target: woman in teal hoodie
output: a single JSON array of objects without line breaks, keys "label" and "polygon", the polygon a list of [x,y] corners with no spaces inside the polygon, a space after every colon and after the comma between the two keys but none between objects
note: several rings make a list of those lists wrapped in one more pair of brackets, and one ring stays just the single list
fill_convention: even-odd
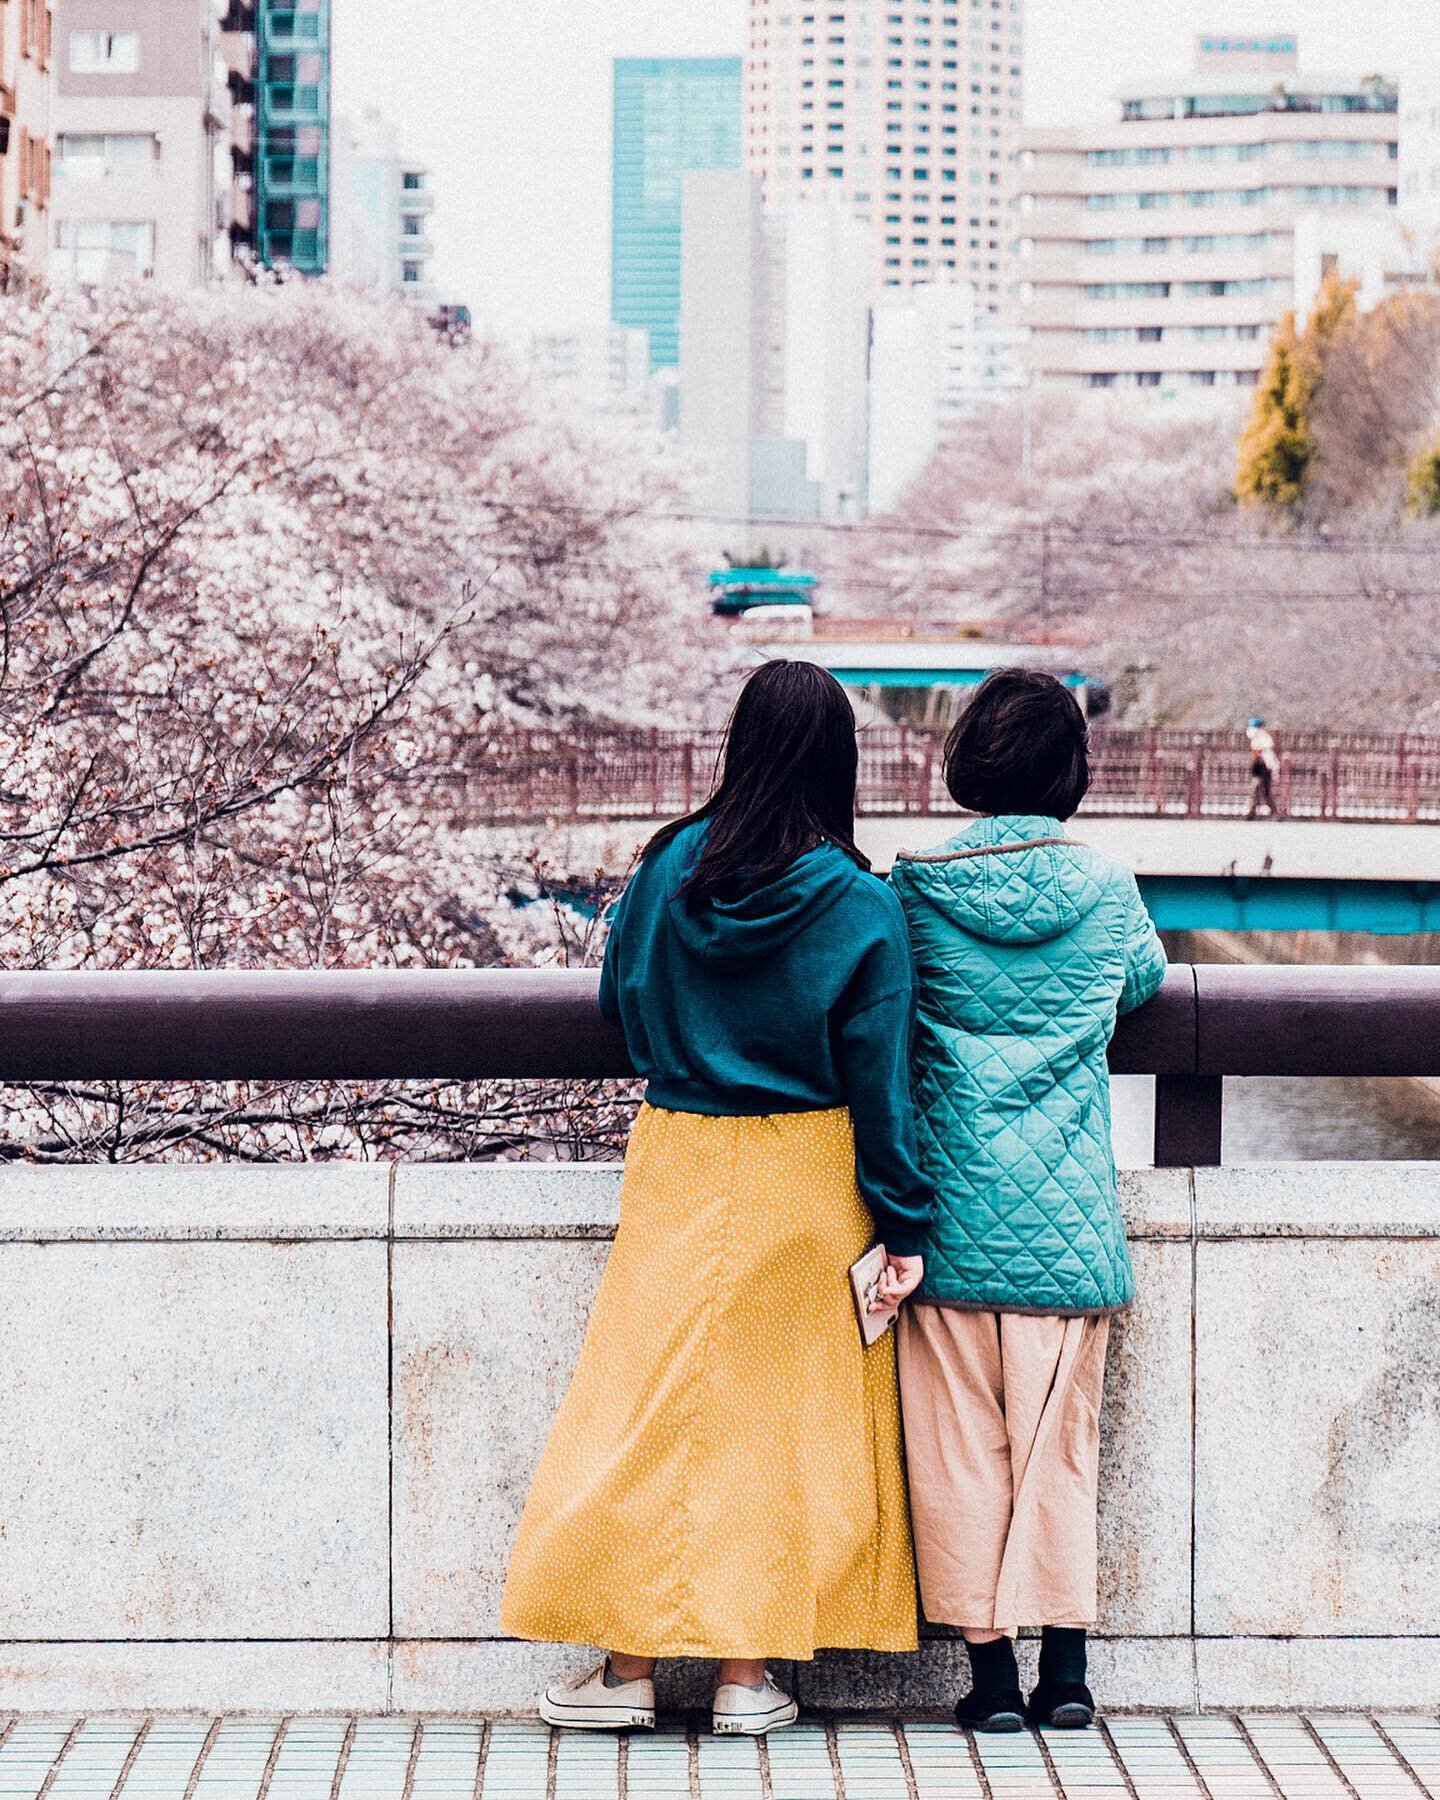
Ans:
[{"label": "woman in teal hoodie", "polygon": [[857,751],[851,706],[832,677],[810,664],[774,662],[749,678],[731,720],[718,790],[698,813],[657,834],[615,912],[601,976],[600,1009],[621,1028],[648,1092],[626,1154],[620,1225],[575,1373],[527,1499],[508,1575],[501,1626],[518,1637],[607,1646],[601,1665],[546,1692],[541,1715],[554,1724],[603,1729],[653,1725],[655,1659],[678,1656],[719,1659],[714,1729],[759,1734],[796,1718],[795,1703],[767,1675],[765,1659],[809,1659],[820,1646],[910,1651],[916,1647],[914,1576],[891,1334],[865,1350],[855,1323],[848,1270],[879,1234],[889,1256],[881,1297],[897,1304],[917,1285],[932,1196],[917,1167],[907,1062],[914,990],[901,909],[853,843]]},{"label": "woman in teal hoodie", "polygon": [[901,1379],[919,1579],[926,1617],[962,1628],[972,1665],[972,1688],[956,1709],[961,1723],[985,1730],[1020,1730],[1025,1717],[1012,1638],[1018,1627],[1043,1627],[1038,1683],[1027,1704],[1031,1724],[1083,1727],[1095,1716],[1086,1676],[1086,1630],[1096,1614],[1096,1507],[1101,1393],[1109,1319],[1132,1301],[1133,1279],[1116,1189],[1106,1052],[1118,1014],[1146,1001],[1164,980],[1165,955],[1130,872],[1065,837],[1064,826],[1089,787],[1086,723],[1071,693],[1046,673],[1007,669],[985,680],[945,746],[945,775],[952,798],[979,818],[938,850],[898,858],[891,881],[905,912],[915,957],[918,1013],[912,1066],[922,1167],[935,1189],[938,1209],[924,1243],[925,1281],[901,1321]]}]

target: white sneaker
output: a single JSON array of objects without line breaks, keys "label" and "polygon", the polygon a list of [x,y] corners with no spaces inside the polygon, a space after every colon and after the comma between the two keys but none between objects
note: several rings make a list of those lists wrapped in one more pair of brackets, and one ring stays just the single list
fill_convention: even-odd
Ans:
[{"label": "white sneaker", "polygon": [[554,1685],[546,1690],[538,1708],[541,1718],[551,1726],[595,1730],[653,1729],[655,1724],[654,1684],[652,1679],[638,1679],[617,1685],[606,1686],[605,1675],[609,1666],[607,1658],[594,1669],[570,1682]]},{"label": "white sneaker", "polygon": [[716,1735],[737,1734],[759,1736],[794,1723],[798,1716],[798,1704],[779,1688],[768,1672],[759,1689],[732,1683],[717,1687],[713,1703],[712,1728]]}]

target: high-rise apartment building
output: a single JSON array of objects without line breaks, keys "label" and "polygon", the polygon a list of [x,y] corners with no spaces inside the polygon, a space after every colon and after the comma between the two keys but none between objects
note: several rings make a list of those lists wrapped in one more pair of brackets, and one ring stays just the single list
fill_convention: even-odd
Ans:
[{"label": "high-rise apartment building", "polygon": [[306,275],[323,274],[329,267],[331,67],[330,0],[255,0],[258,65],[256,88],[255,253],[265,267],[289,267]]},{"label": "high-rise apartment building", "polygon": [[59,0],[56,9],[56,79],[52,119],[56,147],[50,268],[53,278],[87,283],[144,278],[174,290],[206,284],[229,264],[232,184],[232,95],[222,51],[222,6],[215,0]]},{"label": "high-rise apartment building", "polygon": [[420,161],[402,155],[397,131],[376,109],[368,109],[355,127],[348,119],[335,119],[332,130],[330,256],[329,271],[340,279],[392,292],[423,305],[433,305],[437,296],[430,271],[434,250],[431,221],[435,200],[430,172]]},{"label": "high-rise apartment building", "polygon": [[746,164],[761,176],[770,210],[819,195],[837,197],[870,228],[873,291],[946,281],[968,283],[987,312],[997,312],[1005,301],[1014,186],[1014,155],[1021,129],[1023,96],[1023,0],[750,0],[745,102]]},{"label": "high-rise apartment building", "polygon": [[52,159],[50,142],[52,85],[53,13],[46,0],[0,0],[0,291],[22,274],[43,272],[47,245]]},{"label": "high-rise apartment building", "polygon": [[1255,384],[1263,367],[1270,328],[1293,305],[1297,222],[1306,215],[1380,216],[1397,205],[1398,127],[1396,89],[1380,77],[1317,77],[1300,72],[1297,39],[1288,33],[1257,37],[1209,35],[1200,38],[1194,73],[1174,83],[1126,88],[1112,124],[1028,131],[1021,154],[1018,318],[1031,327],[1029,362],[1038,381],[1096,388],[1194,389]]},{"label": "high-rise apartment building", "polygon": [[612,321],[649,333],[651,369],[676,366],[679,359],[682,183],[688,171],[736,169],[741,161],[742,64],[739,58],[616,59],[614,74],[612,265]]}]

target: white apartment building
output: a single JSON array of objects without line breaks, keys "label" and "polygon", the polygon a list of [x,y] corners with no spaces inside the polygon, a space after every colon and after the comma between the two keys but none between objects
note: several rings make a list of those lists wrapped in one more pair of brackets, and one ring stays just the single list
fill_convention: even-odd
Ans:
[{"label": "white apartment building", "polygon": [[697,468],[696,500],[703,508],[728,518],[811,519],[855,516],[863,502],[865,483],[865,403],[868,326],[868,245],[866,231],[843,206],[794,206],[777,215],[764,214],[759,179],[739,171],[696,171],[685,176],[683,207],[678,431]]},{"label": "white apartment building", "polygon": [[559,389],[585,409],[638,414],[651,410],[656,403],[651,389],[649,335],[645,330],[611,323],[605,325],[533,332],[521,350],[533,379],[548,387]]},{"label": "white apartment building", "polygon": [[52,159],[49,139],[52,89],[53,13],[46,0],[0,0],[0,290],[26,273],[43,273],[47,248]]},{"label": "white apartment building", "polygon": [[171,290],[204,285],[226,270],[230,259],[233,106],[224,37],[225,0],[58,0],[56,11],[55,174],[50,268],[52,279],[94,283],[115,279],[150,279]]},{"label": "white apartment building", "polygon": [[1297,40],[1287,33],[1259,37],[1203,36],[1193,74],[1178,82],[1124,89],[1113,124],[1027,131],[1021,154],[1018,319],[1032,327],[1028,359],[1036,379],[1054,385],[1178,389],[1254,385],[1264,364],[1269,331],[1294,302],[1296,221],[1310,212],[1349,218],[1383,216],[1398,204],[1398,120],[1396,90],[1379,78],[1322,77],[1300,72]]},{"label": "white apartment building", "polygon": [[1404,227],[1423,241],[1440,246],[1440,63],[1408,69],[1402,74],[1399,92],[1399,204]]},{"label": "white apartment building", "polygon": [[869,502],[876,511],[888,511],[925,467],[944,438],[980,407],[1013,397],[1028,385],[1023,360],[1027,334],[1023,328],[1001,327],[980,306],[973,288],[939,284],[884,297],[874,310],[870,364],[869,437]]},{"label": "white apartment building", "polygon": [[1006,296],[1014,165],[1022,118],[1023,0],[750,0],[745,82],[744,149],[746,165],[762,179],[768,211],[820,198],[840,201],[869,231],[872,293],[948,279],[973,285],[986,312],[999,311]]},{"label": "white apartment building", "polygon": [[340,279],[395,293],[429,307],[438,299],[431,270],[434,253],[431,218],[435,202],[430,172],[422,163],[401,155],[397,131],[377,109],[367,109],[358,122],[336,119],[332,134],[330,273]]}]

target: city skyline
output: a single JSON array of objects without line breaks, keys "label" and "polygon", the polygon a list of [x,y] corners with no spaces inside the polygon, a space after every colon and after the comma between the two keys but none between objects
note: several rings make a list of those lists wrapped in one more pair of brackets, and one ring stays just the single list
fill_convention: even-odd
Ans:
[{"label": "city skyline", "polygon": [[[348,114],[378,104],[397,125],[403,150],[433,167],[438,198],[436,280],[443,297],[468,301],[480,322],[502,329],[601,323],[609,316],[611,67],[615,56],[738,55],[745,45],[746,0],[605,0],[580,11],[557,0],[538,0],[500,20],[463,0],[433,0],[422,37],[402,11],[373,0],[349,0],[336,10],[336,108]],[[1189,64],[1193,37],[1201,29],[1298,31],[1303,67],[1318,72],[1398,70],[1421,55],[1434,0],[1378,0],[1363,21],[1345,0],[1175,0],[1160,19],[1146,0],[1026,0],[1026,123],[1061,124],[1102,118],[1118,81],[1166,75]]]}]

